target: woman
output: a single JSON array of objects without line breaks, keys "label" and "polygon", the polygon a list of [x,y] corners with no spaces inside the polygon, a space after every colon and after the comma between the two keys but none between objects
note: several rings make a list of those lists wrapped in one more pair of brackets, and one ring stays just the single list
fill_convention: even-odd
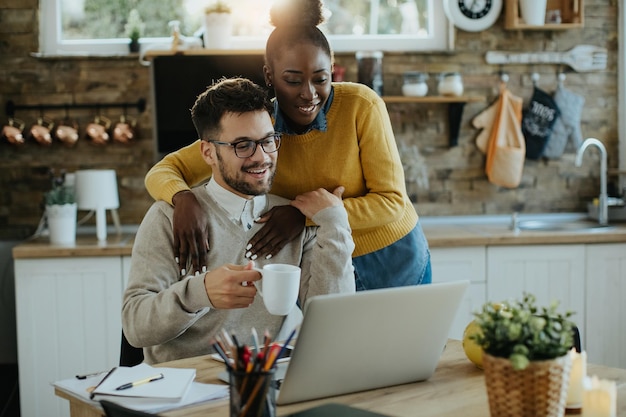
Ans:
[{"label": "woman", "polygon": [[[323,21],[321,0],[294,0],[274,5],[270,13],[271,21],[275,27],[266,44],[264,72],[266,84],[275,91],[275,130],[282,133],[282,141],[272,193],[291,199],[298,199],[298,195],[319,188],[332,190],[341,185],[345,187],[344,199],[356,247],[353,256],[357,290],[431,283],[430,253],[415,210],[406,192],[403,170],[385,103],[374,91],[360,83],[332,83],[333,55],[327,39],[317,26]],[[175,210],[174,225],[175,247],[179,247],[179,265],[186,265],[187,257],[191,256],[194,270],[200,270],[208,251],[205,215],[187,186],[205,181],[211,175],[200,156],[198,141],[167,156],[150,170],[146,177],[146,186],[152,197],[173,203]],[[262,255],[268,258],[275,254],[304,227],[304,218],[290,206],[282,206],[264,214],[258,221],[268,223],[249,241],[246,256],[252,259]]]}]

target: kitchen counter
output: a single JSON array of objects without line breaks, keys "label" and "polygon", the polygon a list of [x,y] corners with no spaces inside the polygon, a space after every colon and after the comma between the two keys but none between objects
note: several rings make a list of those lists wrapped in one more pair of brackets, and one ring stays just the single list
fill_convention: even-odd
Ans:
[{"label": "kitchen counter", "polygon": [[[479,246],[516,245],[567,244],[582,243],[586,244],[597,243],[626,243],[626,223],[612,223],[608,227],[561,231],[511,230],[511,216],[500,215],[486,216],[478,216],[460,216],[420,217],[420,221],[430,247],[456,247]],[[562,221],[566,220],[577,221],[588,219],[585,214],[569,213],[562,214],[545,214],[523,215],[518,216],[518,223],[528,220],[555,221]]]},{"label": "kitchen counter", "polygon": [[[564,231],[550,231],[510,230],[511,216],[499,215],[476,216],[446,216],[421,218],[422,227],[431,247],[456,247],[510,245],[523,245],[593,243],[626,243],[626,223],[615,223],[608,226],[610,227]],[[50,245],[47,237],[41,237],[23,242],[14,247],[12,253],[14,259],[79,257],[96,256],[130,256],[136,228],[131,228],[120,233],[109,233],[106,242],[98,242],[94,233],[78,233],[75,245]],[[517,220],[579,220],[586,219],[585,214],[549,214],[521,215]]]},{"label": "kitchen counter", "polygon": [[12,251],[13,259],[56,258],[82,257],[99,256],[130,256],[131,254],[135,233],[108,234],[106,241],[102,242],[98,241],[95,233],[89,234],[78,234],[74,245],[50,245],[48,237],[41,237],[23,242],[15,246]]}]

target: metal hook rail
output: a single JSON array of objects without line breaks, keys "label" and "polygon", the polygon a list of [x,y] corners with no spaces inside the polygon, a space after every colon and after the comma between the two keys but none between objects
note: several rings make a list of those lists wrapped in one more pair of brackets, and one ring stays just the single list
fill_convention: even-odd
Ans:
[{"label": "metal hook rail", "polygon": [[14,117],[16,110],[38,110],[42,111],[45,109],[93,109],[116,108],[137,108],[140,113],[145,111],[146,107],[146,100],[142,98],[135,102],[113,103],[101,103],[79,104],[75,103],[53,104],[16,105],[12,100],[7,101],[5,109],[5,112],[8,117]]},{"label": "metal hook rail", "polygon": [[486,55],[486,63],[491,64],[565,64],[578,72],[583,72],[605,70],[607,66],[608,52],[606,48],[589,45],[578,45],[568,51],[562,52],[518,52],[488,51]]}]

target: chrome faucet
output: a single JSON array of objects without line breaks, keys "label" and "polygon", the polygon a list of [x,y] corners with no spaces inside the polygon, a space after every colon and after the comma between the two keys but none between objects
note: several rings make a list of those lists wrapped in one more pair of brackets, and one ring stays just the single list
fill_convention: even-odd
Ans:
[{"label": "chrome faucet", "polygon": [[598,200],[598,221],[600,225],[608,225],[608,206],[607,183],[607,152],[603,143],[599,140],[595,138],[587,138],[582,144],[578,150],[576,156],[575,165],[579,168],[582,164],[582,160],[585,150],[590,146],[596,146],[599,150],[601,158],[600,175],[601,181],[600,188],[601,188]]}]

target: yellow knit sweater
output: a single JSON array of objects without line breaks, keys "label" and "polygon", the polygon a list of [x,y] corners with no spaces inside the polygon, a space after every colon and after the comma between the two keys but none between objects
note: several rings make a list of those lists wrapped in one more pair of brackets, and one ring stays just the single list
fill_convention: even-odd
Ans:
[{"label": "yellow knit sweater", "polygon": [[[346,188],[343,197],[356,247],[353,253],[354,258],[383,248],[399,240],[411,231],[417,223],[418,216],[406,192],[403,170],[385,103],[374,91],[364,85],[353,83],[334,83],[334,100],[327,114],[328,131],[324,132],[314,130],[302,135],[283,135],[274,182],[271,192],[292,200],[296,195],[322,187],[330,191],[341,185]],[[199,142],[196,142],[168,155],[149,171],[145,179],[146,187],[153,198],[171,203],[174,194],[209,178],[211,171],[201,156]]]}]

